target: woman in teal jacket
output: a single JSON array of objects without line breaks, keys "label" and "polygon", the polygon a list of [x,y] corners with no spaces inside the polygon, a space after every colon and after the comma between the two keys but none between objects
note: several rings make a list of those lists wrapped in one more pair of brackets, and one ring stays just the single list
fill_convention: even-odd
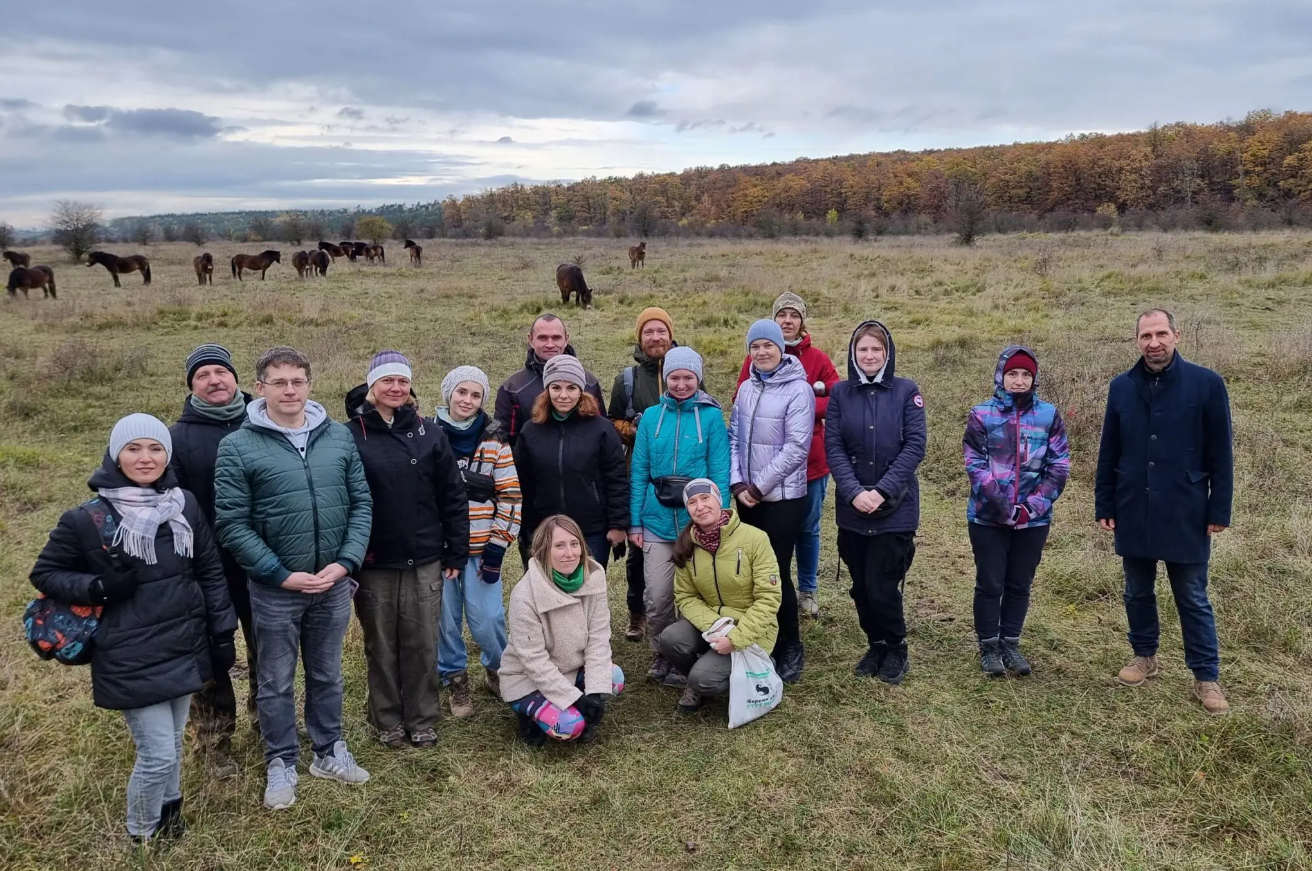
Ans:
[{"label": "woman in teal jacket", "polygon": [[649,678],[674,688],[686,685],[686,678],[662,656],[657,642],[662,631],[677,619],[674,601],[674,545],[680,531],[690,522],[682,498],[682,487],[693,478],[710,478],[725,492],[729,492],[730,446],[719,402],[700,389],[703,371],[702,358],[692,349],[678,345],[667,353],[662,364],[666,390],[657,405],[642,414],[633,448],[630,484],[630,544],[643,550],[647,630],[654,656]]}]

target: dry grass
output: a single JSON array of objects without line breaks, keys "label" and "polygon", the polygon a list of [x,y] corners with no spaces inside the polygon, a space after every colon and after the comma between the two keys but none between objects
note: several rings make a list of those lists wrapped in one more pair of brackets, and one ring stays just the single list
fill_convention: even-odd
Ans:
[{"label": "dry grass", "polygon": [[[327,280],[297,281],[290,267],[273,267],[268,280],[195,287],[189,245],[152,247],[154,286],[113,289],[104,271],[62,265],[49,251],[36,256],[59,269],[59,301],[0,301],[0,611],[10,629],[0,640],[0,860],[6,867],[295,868],[430,868],[458,862],[476,867],[1189,869],[1309,867],[1312,741],[1312,512],[1312,240],[1303,235],[987,237],[970,250],[934,238],[770,243],[653,242],[645,271],[629,270],[625,241],[427,243],[425,268],[335,265]],[[777,713],[735,734],[726,731],[721,706],[690,720],[674,715],[674,694],[645,685],[646,647],[615,642],[631,688],[612,708],[599,745],[531,753],[513,743],[511,716],[485,694],[472,721],[443,723],[436,752],[391,754],[372,744],[363,717],[363,664],[356,630],[348,642],[346,718],[349,738],[374,780],[352,791],[306,779],[296,808],[275,816],[261,810],[260,747],[242,727],[237,744],[247,769],[237,782],[209,783],[193,757],[184,772],[192,835],[166,853],[132,856],[120,836],[125,784],[134,754],[121,718],[90,705],[86,672],[37,662],[17,633],[31,562],[61,510],[80,501],[113,420],[134,409],[172,418],[182,402],[182,360],[201,341],[231,346],[248,387],[255,355],[274,343],[295,343],[314,359],[316,395],[335,416],[374,350],[396,346],[412,356],[424,410],[431,413],[442,373],[461,362],[481,365],[498,382],[522,363],[522,332],[537,311],[558,308],[554,264],[579,261],[598,293],[595,310],[565,312],[579,355],[607,387],[627,360],[635,313],[652,303],[672,311],[678,337],[706,356],[708,390],[729,398],[748,326],[785,289],[807,298],[815,343],[834,353],[861,317],[884,318],[897,338],[899,373],[918,380],[927,399],[931,432],[919,553],[908,583],[913,672],[900,690],[852,678],[861,637],[837,569],[830,512],[821,564],[822,621],[805,625],[808,671]],[[1176,308],[1186,329],[1184,352],[1226,375],[1234,406],[1238,485],[1235,527],[1218,540],[1212,581],[1233,715],[1209,721],[1190,700],[1172,605],[1163,600],[1165,674],[1142,691],[1117,690],[1109,679],[1127,655],[1117,562],[1092,520],[1092,471],[1107,379],[1133,362],[1132,317],[1149,304]],[[966,408],[987,395],[996,353],[1013,340],[1035,345],[1044,365],[1044,388],[1068,416],[1075,468],[1037,583],[1026,643],[1038,670],[1028,681],[983,682],[972,656],[970,604],[974,572],[965,533],[960,438]],[[622,570],[611,571],[615,621],[623,611]],[[236,251],[212,246],[220,263]]]}]

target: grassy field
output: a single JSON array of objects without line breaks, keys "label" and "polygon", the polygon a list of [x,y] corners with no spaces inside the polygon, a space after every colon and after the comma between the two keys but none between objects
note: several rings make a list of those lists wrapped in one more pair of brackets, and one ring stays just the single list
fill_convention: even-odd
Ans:
[{"label": "grassy field", "polygon": [[[58,270],[59,301],[0,301],[0,769],[0,865],[6,868],[481,868],[1222,869],[1312,868],[1312,238],[1304,235],[1165,235],[990,237],[966,251],[939,239],[755,243],[651,242],[647,269],[631,273],[622,241],[426,243],[425,267],[380,266],[335,266],[326,280],[298,281],[285,253],[266,281],[228,279],[229,244],[210,246],[220,267],[213,288],[196,287],[189,245],[152,246],[153,286],[62,262],[51,249],[35,253]],[[727,401],[742,357],[745,328],[785,289],[807,299],[814,342],[841,360],[851,327],[865,316],[885,319],[898,342],[898,373],[920,382],[930,418],[930,451],[921,471],[924,512],[916,562],[906,583],[913,671],[900,689],[853,677],[863,640],[837,564],[831,506],[826,507],[819,622],[804,622],[807,670],[776,712],[743,730],[726,731],[723,702],[690,719],[675,714],[676,693],[644,682],[648,651],[615,635],[614,654],[631,679],[595,745],[530,751],[514,742],[512,715],[480,689],[474,719],[443,722],[435,752],[382,750],[364,722],[364,671],[358,628],[347,639],[347,736],[374,780],[355,790],[305,778],[295,808],[272,815],[261,808],[262,754],[242,715],[236,744],[247,768],[238,781],[206,782],[199,759],[189,755],[183,775],[191,833],[182,844],[144,857],[129,852],[122,831],[125,786],[134,752],[121,716],[91,706],[88,672],[37,661],[18,628],[32,562],[61,511],[82,501],[114,420],[132,410],[175,420],[185,394],[183,360],[196,344],[215,340],[233,349],[246,388],[259,351],[286,342],[306,351],[315,365],[314,395],[338,420],[373,351],[392,346],[411,356],[424,412],[431,414],[442,375],[455,364],[479,364],[496,384],[522,365],[525,327],[540,310],[561,310],[553,267],[578,257],[597,292],[595,310],[563,312],[581,358],[607,388],[628,357],[635,314],[652,303],[671,311],[677,339],[705,355],[708,390]],[[1164,674],[1139,691],[1115,687],[1111,678],[1128,656],[1118,563],[1092,515],[1092,476],[1107,380],[1134,362],[1133,315],[1151,304],[1174,308],[1185,333],[1180,350],[1228,378],[1235,418],[1237,479],[1234,527],[1217,540],[1211,578],[1232,715],[1210,720],[1190,698],[1174,607],[1162,600]],[[1074,468],[1036,584],[1025,644],[1037,672],[1027,680],[985,681],[977,670],[971,626],[973,567],[965,528],[960,439],[968,406],[988,396],[997,351],[1015,340],[1035,345],[1044,369],[1042,390],[1068,417]],[[623,569],[611,568],[613,622],[623,621]]]}]

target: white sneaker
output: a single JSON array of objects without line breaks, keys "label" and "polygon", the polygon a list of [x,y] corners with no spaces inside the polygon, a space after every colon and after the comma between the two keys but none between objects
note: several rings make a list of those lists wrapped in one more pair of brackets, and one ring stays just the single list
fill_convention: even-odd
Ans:
[{"label": "white sneaker", "polygon": [[267,767],[267,781],[264,796],[264,807],[274,810],[285,809],[294,804],[296,799],[295,790],[298,780],[298,776],[295,766],[287,767],[282,759],[276,759]]},{"label": "white sneaker", "polygon": [[339,741],[334,744],[332,755],[316,756],[310,767],[310,773],[316,777],[331,779],[348,784],[363,784],[370,779],[369,773],[358,765],[348,750],[344,741]]}]

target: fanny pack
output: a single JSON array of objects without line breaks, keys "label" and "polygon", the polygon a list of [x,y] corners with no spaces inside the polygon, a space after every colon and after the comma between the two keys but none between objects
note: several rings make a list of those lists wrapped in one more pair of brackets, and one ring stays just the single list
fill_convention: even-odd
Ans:
[{"label": "fanny pack", "polygon": [[465,485],[468,499],[473,502],[489,502],[495,498],[496,485],[495,479],[491,476],[465,470],[461,470]]},{"label": "fanny pack", "polygon": [[689,476],[667,475],[652,479],[655,495],[659,503],[663,506],[673,508],[684,508],[683,493],[684,489],[694,478]]}]

